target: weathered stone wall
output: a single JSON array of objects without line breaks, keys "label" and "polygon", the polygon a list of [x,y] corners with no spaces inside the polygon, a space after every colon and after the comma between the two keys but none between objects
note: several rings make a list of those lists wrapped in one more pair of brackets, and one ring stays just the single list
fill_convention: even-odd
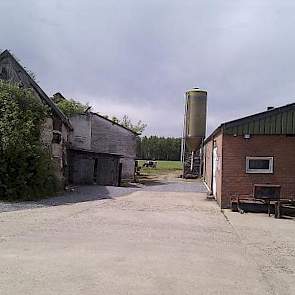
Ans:
[{"label": "weathered stone wall", "polygon": [[51,149],[51,147],[53,135],[52,129],[53,131],[53,125],[52,118],[46,118],[46,119],[42,127],[41,134],[41,141],[50,151]]},{"label": "weathered stone wall", "polygon": [[120,159],[120,163],[122,163],[122,179],[134,179],[135,171],[135,162],[134,158],[127,158],[125,157]]},{"label": "weathered stone wall", "polygon": [[86,150],[91,150],[91,118],[90,114],[78,114],[71,116],[70,120],[73,127],[73,131],[70,133],[69,137],[69,141],[72,147],[81,149]]},{"label": "weathered stone wall", "polygon": [[91,149],[96,152],[100,152],[117,154],[124,156],[121,160],[122,164],[122,179],[130,178],[134,178],[134,172],[136,153],[136,135],[132,132],[99,116],[92,114],[92,120]]},{"label": "weathered stone wall", "polygon": [[63,187],[67,182],[67,145],[69,132],[66,126],[62,123],[61,139],[61,143],[53,143],[52,141],[54,132],[53,127],[53,122],[52,118],[47,118],[45,122],[42,127],[41,135],[41,139],[42,143],[46,146],[53,160],[55,169],[55,174]]}]

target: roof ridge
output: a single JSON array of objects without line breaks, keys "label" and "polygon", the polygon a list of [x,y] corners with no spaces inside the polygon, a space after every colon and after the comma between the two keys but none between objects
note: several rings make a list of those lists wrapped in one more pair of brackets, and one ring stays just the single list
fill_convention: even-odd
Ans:
[{"label": "roof ridge", "polygon": [[104,117],[104,116],[94,112],[90,112],[90,113],[95,115],[108,121],[114,124],[127,130],[128,131],[129,131],[136,135],[140,135],[140,133],[136,132],[133,130],[127,127],[123,126],[123,125],[108,118]]},{"label": "roof ridge", "polygon": [[250,115],[245,116],[240,118],[229,121],[224,122],[220,125],[224,125],[233,123],[247,119],[252,117],[259,116],[267,114],[274,113],[281,111],[283,111],[283,109],[293,106],[295,107],[295,103],[290,103],[285,105],[273,108],[269,110],[267,110],[257,113]]},{"label": "roof ridge", "polygon": [[[235,124],[236,123],[243,122],[241,121],[257,117],[258,118],[263,117],[266,115],[272,115],[281,112],[285,111],[285,109],[292,107],[292,108],[295,107],[295,103],[291,103],[281,106],[268,110],[250,115],[237,119],[221,123],[205,140],[204,143],[206,143],[214,136],[226,128],[231,128],[236,127]],[[232,124],[235,126],[230,126]]]},{"label": "roof ridge", "polygon": [[56,113],[69,128],[72,129],[71,123],[64,113],[63,113],[53,101],[32,78],[25,69],[7,49],[5,49],[0,55],[0,60],[4,58],[4,57],[8,57],[12,59],[12,60],[19,69],[28,77],[30,84],[38,94],[49,106],[52,110],[56,112]]}]

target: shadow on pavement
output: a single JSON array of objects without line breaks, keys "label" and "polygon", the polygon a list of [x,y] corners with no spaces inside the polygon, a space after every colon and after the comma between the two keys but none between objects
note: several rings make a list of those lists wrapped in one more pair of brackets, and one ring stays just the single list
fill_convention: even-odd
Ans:
[{"label": "shadow on pavement", "polygon": [[139,190],[138,188],[122,187],[103,186],[93,185],[89,185],[85,186],[81,186],[73,188],[72,190],[55,197],[51,197],[47,199],[43,199],[39,201],[12,202],[0,202],[0,212],[6,212],[39,208],[46,207],[67,205],[84,202],[104,200],[107,199],[112,199],[126,195]]},{"label": "shadow on pavement", "polygon": [[79,186],[74,188],[73,191],[69,191],[60,196],[55,197],[43,200],[38,203],[48,206],[56,206],[76,203],[101,200],[111,199],[123,196],[131,193],[132,192],[137,190],[136,188],[124,187],[101,186],[97,185],[91,185],[87,186]]},{"label": "shadow on pavement", "polygon": [[130,183],[122,187],[91,185],[74,187],[70,190],[58,196],[40,200],[41,201],[31,201],[12,203],[0,201],[0,212],[6,212],[31,209],[54,206],[71,205],[71,204],[94,201],[113,199],[127,195],[140,190],[153,192],[186,192],[203,193],[208,192],[200,180],[194,181],[182,181],[175,179],[168,180],[151,177],[147,177],[145,178],[141,178],[139,183]]}]

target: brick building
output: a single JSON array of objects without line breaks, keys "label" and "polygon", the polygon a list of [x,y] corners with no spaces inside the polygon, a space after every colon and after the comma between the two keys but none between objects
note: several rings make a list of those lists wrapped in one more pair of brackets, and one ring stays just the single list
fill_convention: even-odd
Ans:
[{"label": "brick building", "polygon": [[204,163],[203,176],[206,184],[222,209],[230,207],[230,197],[234,195],[248,195],[252,193],[254,184],[275,184],[281,186],[281,196],[284,198],[294,198],[295,194],[295,103],[276,108],[272,108],[264,112],[221,124],[204,142]]}]

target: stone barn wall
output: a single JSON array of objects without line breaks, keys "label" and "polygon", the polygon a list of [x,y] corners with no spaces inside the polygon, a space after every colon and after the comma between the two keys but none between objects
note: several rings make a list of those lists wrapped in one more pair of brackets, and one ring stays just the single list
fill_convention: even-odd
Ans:
[{"label": "stone barn wall", "polygon": [[96,152],[101,152],[108,153],[117,154],[122,156],[121,160],[122,166],[122,179],[133,179],[134,177],[135,162],[136,156],[136,146],[137,136],[131,131],[102,117],[92,113],[92,119],[91,123],[92,127],[91,142],[91,149]]}]

